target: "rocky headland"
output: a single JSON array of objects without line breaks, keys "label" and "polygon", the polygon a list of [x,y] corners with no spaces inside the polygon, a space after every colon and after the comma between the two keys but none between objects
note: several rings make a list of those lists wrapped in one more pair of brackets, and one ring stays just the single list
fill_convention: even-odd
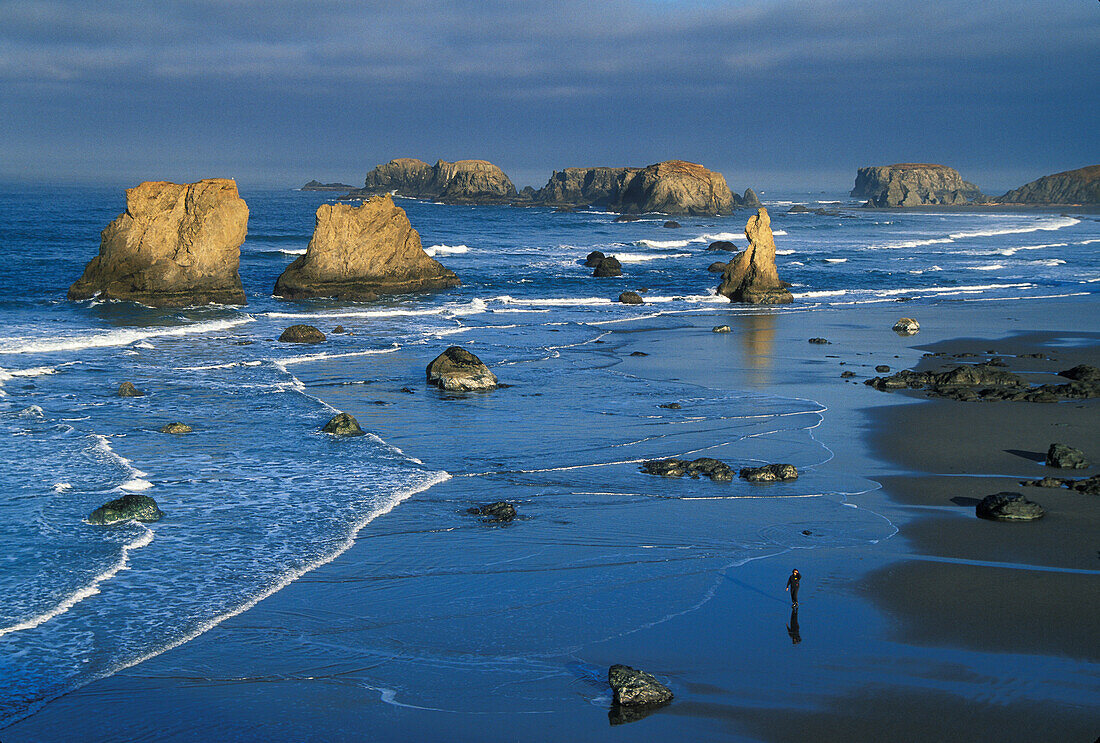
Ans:
[{"label": "rocky headland", "polygon": [[88,299],[97,295],[105,299],[128,300],[159,307],[175,307],[212,303],[245,304],[246,300],[239,275],[240,246],[246,237],[249,210],[238,194],[236,183],[229,179],[206,179],[195,183],[145,182],[126,191],[126,210],[101,232],[100,253],[87,264],[82,276],[69,289],[68,298],[72,300]]},{"label": "rocky headland", "polygon": [[345,204],[322,204],[317,211],[314,233],[305,254],[293,261],[277,280],[274,291],[276,295],[292,299],[327,297],[349,300],[373,300],[379,295],[449,288],[461,284],[455,274],[424,253],[418,233],[411,225],[404,210],[394,204],[392,197],[386,195],[372,198],[357,206]]},{"label": "rocky headland", "polygon": [[1081,205],[1093,205],[1100,204],[1100,164],[1042,177],[1011,191],[996,199],[997,203],[1014,204]]},{"label": "rocky headland", "polygon": [[496,165],[484,160],[437,161],[434,167],[416,158],[399,158],[378,166],[367,174],[363,188],[349,194],[354,197],[368,197],[380,194],[393,194],[412,198],[429,199],[449,204],[510,204],[517,196],[516,188],[506,174]]},{"label": "rocky headland", "polygon": [[855,184],[849,195],[854,198],[866,198],[868,207],[912,207],[928,205],[954,205],[987,201],[977,186],[963,180],[955,169],[941,165],[917,163],[902,163],[886,166],[864,167],[858,169]]},{"label": "rocky headland", "polygon": [[749,246],[731,259],[722,275],[722,281],[718,288],[718,293],[729,298],[733,302],[741,302],[753,304],[785,304],[794,301],[787,284],[779,279],[775,262],[776,248],[770,224],[770,218],[766,208],[760,207],[757,214],[748,220],[745,231]]}]

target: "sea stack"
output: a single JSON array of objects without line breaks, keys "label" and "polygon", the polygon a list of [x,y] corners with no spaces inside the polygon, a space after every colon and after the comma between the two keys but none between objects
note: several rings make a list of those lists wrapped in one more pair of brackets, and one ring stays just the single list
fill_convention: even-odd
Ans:
[{"label": "sea stack", "polygon": [[317,209],[315,229],[305,255],[293,261],[277,280],[274,291],[276,295],[293,299],[326,297],[349,300],[374,300],[378,295],[440,289],[461,284],[455,274],[423,252],[419,235],[412,227],[404,210],[394,204],[393,198],[387,195],[372,198],[357,207],[345,204],[323,204]]},{"label": "sea stack", "polygon": [[207,179],[194,183],[145,182],[126,191],[126,210],[101,232],[100,253],[89,262],[82,275],[68,290],[68,299],[83,300],[98,295],[105,299],[128,300],[159,307],[176,307],[211,303],[246,304],[246,299],[238,272],[241,245],[246,237],[249,210],[239,195],[235,181],[228,179]]},{"label": "sea stack", "polygon": [[920,163],[902,163],[886,166],[864,167],[858,169],[855,184],[850,196],[856,198],[866,198],[868,207],[911,207],[929,205],[954,205],[987,200],[978,187],[972,183],[964,181],[955,169],[943,165]]},{"label": "sea stack", "polygon": [[1000,203],[1076,205],[1091,205],[1100,204],[1100,164],[1042,177],[1011,191],[996,199]]},{"label": "sea stack", "polygon": [[749,219],[744,231],[750,243],[744,251],[735,255],[724,271],[718,293],[730,298],[731,302],[741,302],[753,304],[781,304],[790,303],[794,300],[785,283],[779,280],[775,261],[776,249],[770,223],[770,218],[766,208],[760,207],[756,215]]},{"label": "sea stack", "polygon": [[452,163],[440,159],[433,167],[416,158],[400,158],[375,167],[365,178],[364,188],[354,194],[364,196],[390,193],[405,197],[429,199],[449,204],[495,204],[508,203],[518,196],[513,183],[499,167],[485,160],[462,160]]}]

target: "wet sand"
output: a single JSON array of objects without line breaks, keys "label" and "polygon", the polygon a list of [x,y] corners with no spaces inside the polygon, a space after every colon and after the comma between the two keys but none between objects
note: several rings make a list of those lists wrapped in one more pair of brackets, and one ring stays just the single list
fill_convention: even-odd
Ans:
[{"label": "wet sand", "polygon": [[[930,306],[887,305],[751,316],[712,312],[617,324],[597,351],[603,366],[643,378],[812,400],[828,408],[812,435],[826,454],[806,475],[850,490],[834,497],[874,524],[895,524],[901,532],[877,542],[788,551],[742,563],[700,562],[698,570],[637,572],[633,581],[608,586],[625,615],[645,616],[660,606],[658,623],[607,615],[607,596],[549,600],[572,573],[549,570],[598,534],[600,519],[631,518],[627,509],[573,510],[552,496],[525,505],[537,519],[498,531],[471,525],[460,511],[467,504],[510,493],[457,478],[402,504],[363,531],[353,549],[246,612],[179,648],[66,696],[3,733],[4,742],[70,739],[76,724],[87,739],[189,740],[188,719],[221,719],[224,738],[244,740],[405,740],[601,740],[618,733],[639,740],[689,739],[750,741],[899,739],[1091,740],[1100,714],[1097,651],[1099,564],[1094,543],[1100,497],[1013,485],[1045,470],[1023,455],[1061,439],[1099,458],[1097,401],[1046,404],[927,401],[909,393],[883,393],[860,384],[880,364],[912,369],[928,347],[988,329],[982,341],[958,341],[960,351],[1011,353],[1015,343],[1003,338],[1045,329],[1088,330],[1096,305],[1085,300],[953,303]],[[672,705],[631,724],[609,728],[605,668],[616,661],[636,665],[667,679],[678,697]],[[1049,509],[1039,523],[1007,524],[978,521],[969,500],[1004,489],[1019,490]],[[340,404],[409,453],[431,462],[430,434],[403,428],[400,414],[344,396]],[[1056,345],[1059,362],[1041,365],[1045,372],[1095,358],[1096,339],[1041,338]],[[571,648],[546,638],[580,636],[623,618],[629,627]],[[794,565],[806,576],[796,618],[781,587]],[[920,318],[922,334],[901,339],[888,329],[901,314]],[[422,374],[419,357],[386,359]],[[542,552],[537,571],[515,567]],[[1024,338],[1018,348],[1036,352],[1040,338]],[[730,335],[709,332],[718,323],[734,326]],[[635,517],[657,523],[663,515],[656,510]],[[722,535],[716,533],[711,549],[721,559]],[[828,337],[833,345],[807,344],[815,336]],[[516,657],[530,673],[514,674]]]}]

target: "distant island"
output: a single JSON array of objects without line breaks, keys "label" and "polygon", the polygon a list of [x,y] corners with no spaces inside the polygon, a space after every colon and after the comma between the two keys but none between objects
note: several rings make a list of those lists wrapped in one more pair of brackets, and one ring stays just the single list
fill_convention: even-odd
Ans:
[{"label": "distant island", "polygon": [[355,187],[347,184],[339,183],[322,183],[316,180],[311,180],[299,189],[303,191],[337,191],[345,193],[355,189]]},{"label": "distant island", "polygon": [[989,201],[975,184],[963,180],[957,170],[943,165],[922,163],[900,163],[886,166],[862,167],[858,169],[855,185],[849,195],[854,198],[866,198],[868,207],[909,207],[931,205],[956,205]]}]

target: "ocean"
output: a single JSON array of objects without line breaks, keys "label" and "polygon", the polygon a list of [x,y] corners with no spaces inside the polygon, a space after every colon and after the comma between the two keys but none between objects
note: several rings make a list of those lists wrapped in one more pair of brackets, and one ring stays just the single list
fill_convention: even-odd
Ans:
[{"label": "ocean", "polygon": [[[270,295],[276,277],[309,243],[315,209],[332,194],[243,189],[251,214],[240,265],[248,306],[158,310],[121,302],[67,302],[64,292],[98,250],[99,233],[124,207],[124,195],[114,188],[0,188],[0,458],[0,530],[5,546],[0,573],[0,728],[21,719],[59,696],[186,643],[340,556],[366,526],[436,493],[447,493],[445,507],[426,510],[418,533],[386,535],[386,550],[395,573],[436,576],[431,594],[389,609],[394,615],[433,623],[436,648],[420,648],[416,663],[425,674],[464,647],[513,680],[516,705],[531,701],[546,660],[659,623],[706,600],[720,571],[787,551],[879,542],[897,533],[890,520],[848,501],[878,485],[860,474],[820,469],[834,454],[813,435],[826,410],[821,402],[761,384],[735,392],[627,372],[607,340],[610,331],[640,321],[675,331],[686,315],[724,312],[748,332],[741,343],[767,343],[769,315],[797,312],[813,337],[815,312],[896,303],[899,316],[959,300],[1008,302],[1100,292],[1100,219],[1076,212],[894,212],[863,210],[844,194],[762,194],[775,230],[780,278],[792,283],[795,304],[780,308],[739,307],[714,294],[720,277],[705,268],[731,254],[706,249],[713,240],[731,240],[743,248],[746,211],[719,218],[676,217],[681,228],[665,228],[663,216],[618,224],[599,210],[453,206],[399,199],[428,252],[463,279],[458,289],[360,304],[333,301],[287,302]],[[464,507],[501,499],[518,501],[522,516],[506,533],[532,545],[523,565],[545,575],[537,595],[481,559],[478,549],[425,559],[422,535],[468,522]],[[709,455],[739,464],[787,461],[803,471],[799,481],[765,492],[744,482],[667,481],[638,473],[641,460]],[[477,353],[510,388],[486,394],[454,395],[425,387],[422,370],[440,351],[455,343]],[[84,522],[90,511],[128,491],[153,496],[167,516],[156,524],[95,527]],[[512,633],[503,645],[472,630],[467,607],[489,592],[507,610]],[[340,441],[319,432],[325,420],[354,403],[368,436]],[[330,335],[317,347],[278,343],[280,330],[296,322],[314,324]],[[592,249],[615,255],[623,263],[623,277],[597,280],[582,263]],[[443,705],[445,693],[405,681],[406,704]],[[385,631],[372,651],[389,660],[408,652],[395,631]],[[632,600],[642,573],[667,599],[659,606]],[[795,202],[840,212],[835,216],[785,213]],[[192,435],[161,435],[160,426],[178,419],[194,427]],[[615,300],[624,290],[642,291],[646,304],[628,307]],[[114,393],[125,380],[148,394],[123,400]]]}]

